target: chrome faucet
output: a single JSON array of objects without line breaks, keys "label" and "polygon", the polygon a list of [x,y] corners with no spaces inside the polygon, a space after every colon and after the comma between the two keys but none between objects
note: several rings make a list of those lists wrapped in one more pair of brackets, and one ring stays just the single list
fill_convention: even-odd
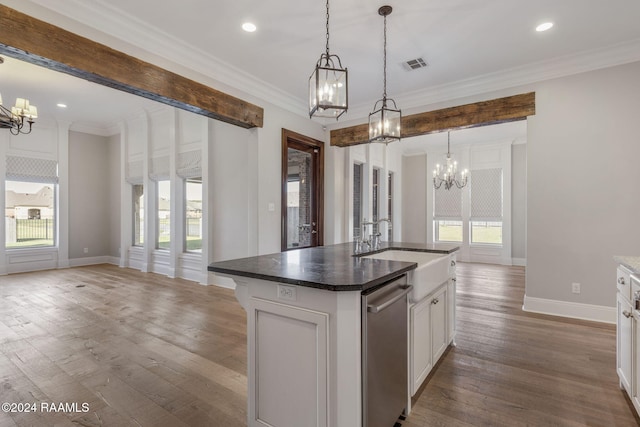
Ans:
[{"label": "chrome faucet", "polygon": [[367,226],[378,226],[382,222],[387,222],[389,225],[389,230],[392,230],[392,221],[388,218],[384,218],[374,222],[369,222],[364,217],[361,224],[362,228],[361,236],[357,239],[355,249],[355,253],[357,254],[371,250],[378,250],[380,247],[381,237],[381,233],[378,231],[369,235],[367,233]]},{"label": "chrome faucet", "polygon": [[[357,254],[371,250],[372,244],[371,236],[367,235],[367,226],[370,225],[372,226],[376,223],[372,222],[368,222],[364,217],[361,225],[362,229],[361,234],[358,238],[356,242],[355,253]],[[365,251],[365,244],[367,248]]]},{"label": "chrome faucet", "polygon": [[[380,247],[381,238],[381,234],[379,230],[379,227],[377,227],[377,231],[373,236],[372,242],[373,250],[378,250]],[[382,222],[387,222],[388,224],[388,229],[392,231],[392,223],[391,219],[387,218],[382,218],[384,219],[380,219],[373,224],[377,226]]]}]

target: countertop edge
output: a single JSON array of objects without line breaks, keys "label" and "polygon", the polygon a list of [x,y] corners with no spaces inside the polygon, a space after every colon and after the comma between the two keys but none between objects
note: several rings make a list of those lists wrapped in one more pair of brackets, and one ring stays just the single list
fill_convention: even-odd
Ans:
[{"label": "countertop edge", "polygon": [[[416,268],[418,263],[399,261],[386,261],[393,264],[384,271],[365,277],[361,281],[350,278],[335,281],[335,277],[312,277],[307,281],[303,274],[295,276],[286,273],[284,268],[281,272],[268,267],[261,271],[258,265],[268,260],[278,263],[292,252],[288,251],[226,261],[214,262],[207,267],[208,271],[224,275],[250,278],[329,291],[365,291],[398,277]],[[314,254],[323,254],[325,250],[334,257],[347,260],[355,258],[359,258],[390,250],[432,253],[449,255],[459,250],[459,246],[452,244],[424,245],[411,243],[397,242],[386,243],[378,250],[355,254],[353,250],[355,247],[353,243],[346,243],[310,248],[300,249],[296,251],[314,251],[305,253]]]}]

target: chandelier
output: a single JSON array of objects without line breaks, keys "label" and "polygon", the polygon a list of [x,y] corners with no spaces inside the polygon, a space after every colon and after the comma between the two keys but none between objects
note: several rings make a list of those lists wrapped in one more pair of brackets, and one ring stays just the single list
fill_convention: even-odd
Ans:
[{"label": "chandelier", "polygon": [[347,68],[343,68],[340,59],[337,55],[331,55],[329,49],[329,1],[327,0],[326,5],[326,52],[322,54],[316,64],[315,70],[309,79],[309,117],[328,117],[337,119],[348,110]]},{"label": "chandelier", "polygon": [[[393,99],[387,98],[387,93],[386,89],[387,83],[387,17],[392,11],[392,7],[387,5],[379,8],[378,13],[384,17],[384,38],[383,97],[374,104],[373,112],[369,114],[369,142],[379,142],[387,144],[391,142],[400,140],[401,128],[401,112]],[[393,103],[393,108],[389,108],[389,103]]]},{"label": "chandelier", "polygon": [[458,166],[457,161],[452,160],[450,150],[450,132],[447,132],[447,143],[446,166],[442,167],[439,163],[433,171],[433,183],[435,189],[439,189],[444,183],[444,188],[447,190],[451,189],[454,185],[461,190],[468,182],[468,173],[467,169],[462,170],[460,177],[458,177],[457,168]]},{"label": "chandelier", "polygon": [[[27,134],[31,132],[33,123],[37,117],[37,108],[29,103],[29,99],[17,98],[15,105],[10,110],[3,105],[1,93],[0,95],[0,128],[9,129],[12,135]],[[24,129],[25,123],[28,123],[28,129]]]}]

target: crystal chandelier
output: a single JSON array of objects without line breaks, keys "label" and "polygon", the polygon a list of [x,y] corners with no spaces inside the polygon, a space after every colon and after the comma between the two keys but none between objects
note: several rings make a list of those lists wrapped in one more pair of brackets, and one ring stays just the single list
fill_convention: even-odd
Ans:
[{"label": "crystal chandelier", "polygon": [[[27,134],[31,132],[33,123],[37,117],[37,108],[29,103],[29,99],[17,98],[15,105],[10,110],[3,105],[1,93],[0,95],[0,128],[9,129],[12,135]],[[28,129],[24,129],[25,123],[28,123]]]},{"label": "crystal chandelier", "polygon": [[331,55],[329,49],[329,1],[327,0],[326,5],[326,52],[322,54],[317,62],[315,69],[309,80],[309,117],[328,117],[337,119],[348,110],[348,98],[347,69],[342,67],[340,59],[337,55]]},{"label": "crystal chandelier", "polygon": [[[384,46],[383,87],[383,97],[375,103],[372,113],[369,114],[369,142],[379,142],[387,144],[391,142],[400,140],[401,130],[401,112],[398,108],[394,100],[387,97],[386,84],[387,86],[387,76],[386,72],[387,64],[387,17],[392,11],[392,7],[387,5],[379,8],[378,13],[384,17]],[[389,108],[388,103],[392,103],[394,108]]]},{"label": "crystal chandelier", "polygon": [[433,183],[435,189],[439,189],[444,183],[444,188],[447,190],[451,189],[454,185],[461,190],[468,182],[468,173],[467,169],[462,170],[460,177],[458,177],[457,168],[458,166],[457,161],[452,160],[450,150],[450,131],[447,134],[447,143],[446,166],[442,167],[439,163],[433,171]]}]

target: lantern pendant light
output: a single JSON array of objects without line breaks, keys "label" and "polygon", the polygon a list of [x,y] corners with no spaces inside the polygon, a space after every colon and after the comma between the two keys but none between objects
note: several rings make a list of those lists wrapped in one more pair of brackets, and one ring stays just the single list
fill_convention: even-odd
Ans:
[{"label": "lantern pendant light", "polygon": [[[400,140],[401,132],[401,111],[397,106],[393,99],[387,98],[386,85],[387,81],[386,70],[387,60],[386,56],[387,46],[387,17],[392,11],[392,7],[387,5],[379,8],[378,13],[384,17],[384,57],[383,80],[383,97],[375,103],[373,110],[369,115],[369,142],[379,142],[387,144],[391,142]],[[393,108],[389,108],[392,103]]]},{"label": "lantern pendant light", "polygon": [[348,110],[348,75],[346,67],[343,70],[340,58],[336,55],[331,55],[329,49],[329,1],[327,0],[326,5],[326,52],[322,54],[317,62],[315,69],[309,80],[309,117],[321,117],[338,118]]}]

